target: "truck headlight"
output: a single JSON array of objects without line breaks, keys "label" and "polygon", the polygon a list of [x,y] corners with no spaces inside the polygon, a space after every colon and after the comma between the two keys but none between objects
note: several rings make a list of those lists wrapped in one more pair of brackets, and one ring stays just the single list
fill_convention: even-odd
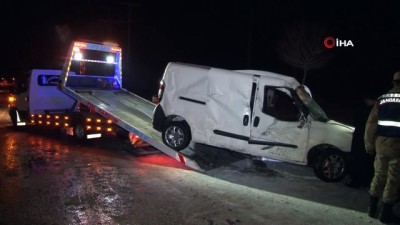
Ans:
[{"label": "truck headlight", "polygon": [[8,99],[8,101],[10,104],[15,102],[16,101],[16,97],[12,96],[9,96]]}]

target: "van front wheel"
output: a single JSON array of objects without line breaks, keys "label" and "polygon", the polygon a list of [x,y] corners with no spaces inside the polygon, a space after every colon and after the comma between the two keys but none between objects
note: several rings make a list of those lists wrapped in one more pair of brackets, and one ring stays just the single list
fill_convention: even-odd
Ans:
[{"label": "van front wheel", "polygon": [[185,148],[189,145],[190,141],[190,132],[189,128],[182,123],[176,122],[171,122],[166,125],[163,130],[162,135],[162,139],[165,145],[175,150],[181,150]]},{"label": "van front wheel", "polygon": [[316,160],[314,166],[314,172],[317,177],[324,181],[329,182],[337,182],[343,179],[346,175],[348,166],[346,158],[344,154],[337,150],[329,149],[319,155]]}]

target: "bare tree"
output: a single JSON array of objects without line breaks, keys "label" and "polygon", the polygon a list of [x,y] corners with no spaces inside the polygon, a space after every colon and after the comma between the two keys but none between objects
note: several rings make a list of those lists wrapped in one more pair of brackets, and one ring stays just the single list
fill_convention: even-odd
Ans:
[{"label": "bare tree", "polygon": [[301,21],[303,22],[297,22],[290,26],[286,27],[282,35],[278,40],[276,47],[276,50],[280,58],[285,62],[292,66],[303,70],[302,84],[305,83],[308,71],[320,68],[327,64],[333,56],[332,51],[324,46],[324,40],[327,36],[326,30],[320,25],[312,23],[308,23]]}]

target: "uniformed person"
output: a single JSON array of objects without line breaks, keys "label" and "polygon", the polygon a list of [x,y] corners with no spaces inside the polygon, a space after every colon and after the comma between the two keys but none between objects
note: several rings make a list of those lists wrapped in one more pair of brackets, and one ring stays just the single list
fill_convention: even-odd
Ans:
[{"label": "uniformed person", "polygon": [[366,124],[366,129],[364,137],[365,142],[365,146],[367,153],[372,154],[376,153],[374,164],[375,173],[370,186],[370,202],[368,212],[369,217],[376,217],[378,201],[381,198],[383,205],[379,220],[384,223],[389,222],[394,222],[398,219],[393,215],[392,210],[393,205],[398,198],[398,192],[400,185],[400,71],[394,74],[393,81],[394,88],[387,93],[379,97],[370,114]]}]

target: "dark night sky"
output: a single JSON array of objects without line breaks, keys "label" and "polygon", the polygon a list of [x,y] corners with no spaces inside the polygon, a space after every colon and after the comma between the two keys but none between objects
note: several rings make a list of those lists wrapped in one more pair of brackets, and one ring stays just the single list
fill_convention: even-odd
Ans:
[{"label": "dark night sky", "polygon": [[[275,50],[276,43],[281,39],[283,30],[290,24],[303,20],[308,24],[318,23],[324,27],[330,36],[353,41],[354,48],[334,48],[334,58],[323,68],[310,71],[306,83],[321,101],[348,105],[355,101],[359,93],[384,93],[390,86],[390,81],[394,72],[400,69],[400,2],[396,1],[337,1],[283,0],[279,1],[243,0],[206,0],[198,1],[172,0],[168,1],[156,0],[119,1],[103,0],[90,0],[74,1],[65,1],[10,3],[0,7],[2,48],[1,73],[15,75],[33,68],[44,68],[61,69],[64,56],[72,39],[113,40],[119,43],[124,49],[124,86],[129,89],[147,98],[155,92],[164,69],[168,62],[175,61],[232,69],[258,69],[281,73],[301,79],[302,71],[294,68],[280,60]],[[131,9],[131,23],[129,24],[129,9]]]}]

